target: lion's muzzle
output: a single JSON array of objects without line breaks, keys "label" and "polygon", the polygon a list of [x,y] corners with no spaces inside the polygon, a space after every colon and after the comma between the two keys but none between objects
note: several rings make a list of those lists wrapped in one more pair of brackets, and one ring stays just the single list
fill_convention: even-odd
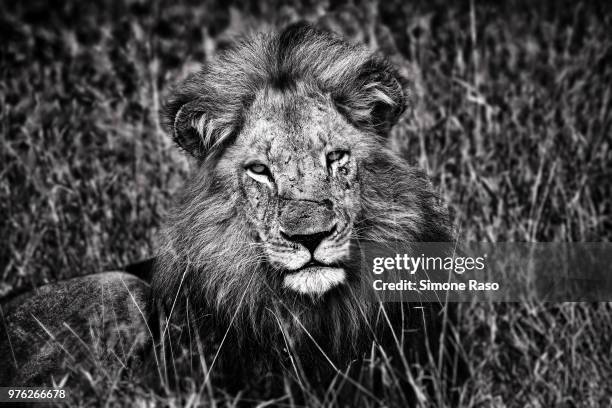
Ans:
[{"label": "lion's muzzle", "polygon": [[283,200],[279,209],[279,240],[282,246],[268,246],[268,253],[272,261],[286,271],[284,282],[285,287],[301,293],[320,294],[345,281],[346,275],[344,269],[340,266],[348,255],[348,234],[341,234],[342,230],[346,231],[345,223],[340,222],[330,200]]}]

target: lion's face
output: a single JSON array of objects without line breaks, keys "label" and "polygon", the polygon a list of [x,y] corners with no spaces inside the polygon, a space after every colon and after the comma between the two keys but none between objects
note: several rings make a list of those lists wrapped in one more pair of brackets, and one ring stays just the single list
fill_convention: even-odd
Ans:
[{"label": "lion's face", "polygon": [[282,274],[282,281],[285,288],[305,294],[319,295],[338,285],[344,284],[347,277],[346,263],[351,259],[351,244],[354,223],[360,208],[359,162],[361,132],[347,122],[324,95],[308,95],[292,92],[268,90],[259,92],[248,114],[243,128],[233,145],[229,147],[219,162],[218,169],[227,173],[227,178],[234,177],[244,199],[243,211],[253,227],[253,237],[260,245],[267,262],[275,273]]}]

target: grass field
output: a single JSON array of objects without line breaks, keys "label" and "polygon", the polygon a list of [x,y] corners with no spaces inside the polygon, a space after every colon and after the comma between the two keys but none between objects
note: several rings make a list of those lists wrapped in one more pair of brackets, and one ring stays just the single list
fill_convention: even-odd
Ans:
[{"label": "grass field", "polygon": [[[152,255],[160,222],[188,170],[188,164],[162,130],[157,113],[169,87],[225,46],[232,33],[292,21],[299,17],[319,21],[392,56],[397,63],[416,71],[422,100],[417,122],[402,123],[394,130],[392,142],[413,163],[426,169],[450,204],[461,239],[493,241],[610,241],[612,232],[612,4],[606,1],[509,1],[497,6],[495,2],[389,1],[340,6],[265,1],[258,5],[229,7],[226,1],[40,1],[0,2],[0,237],[0,295],[53,280],[114,268]],[[463,390],[461,406],[599,407],[612,405],[612,306],[608,304],[465,305],[459,329],[473,375]]]}]

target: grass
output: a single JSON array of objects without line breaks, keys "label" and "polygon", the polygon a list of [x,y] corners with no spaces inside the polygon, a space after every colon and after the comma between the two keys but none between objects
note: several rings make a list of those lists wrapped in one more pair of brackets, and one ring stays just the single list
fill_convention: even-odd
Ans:
[{"label": "grass", "polygon": [[[492,2],[393,1],[338,7],[267,1],[248,7],[229,7],[227,2],[159,1],[49,2],[35,1],[0,3],[0,214],[0,295],[55,280],[113,268],[152,255],[159,223],[187,171],[187,164],[160,128],[158,110],[170,85],[221,50],[232,33],[244,26],[255,28],[293,20],[296,16],[321,19],[344,34],[393,56],[398,63],[418,74],[422,101],[417,122],[403,123],[394,131],[392,142],[414,164],[426,168],[454,211],[454,218],[463,239],[494,241],[609,241],[612,237],[612,39],[612,8],[606,1],[511,1],[496,5]],[[612,404],[612,349],[612,307],[608,304],[568,304],[465,305],[459,329],[473,375],[464,388],[460,406],[602,406]],[[144,392],[138,401],[158,398]]]}]

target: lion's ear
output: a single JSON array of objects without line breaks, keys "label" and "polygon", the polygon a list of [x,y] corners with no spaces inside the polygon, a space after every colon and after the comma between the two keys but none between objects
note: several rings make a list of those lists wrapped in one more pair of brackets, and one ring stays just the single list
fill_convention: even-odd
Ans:
[{"label": "lion's ear", "polygon": [[179,107],[172,117],[168,117],[173,139],[177,145],[196,158],[202,158],[206,155],[207,135],[205,123],[206,113],[203,105],[199,99],[194,100],[186,103]]},{"label": "lion's ear", "polygon": [[181,90],[177,90],[165,107],[164,115],[166,127],[176,144],[188,153],[197,159],[202,160],[209,156],[215,148],[221,146],[223,141],[232,133],[235,125],[235,118],[231,111],[225,112],[220,112],[220,103],[213,89],[206,87],[204,82],[193,85],[194,81],[184,83]]},{"label": "lion's ear", "polygon": [[354,123],[385,136],[397,122],[403,112],[414,105],[414,94],[411,80],[405,77],[385,59],[373,54],[367,61],[360,66],[352,84],[348,84],[340,89],[333,97],[336,104],[341,112]]}]

